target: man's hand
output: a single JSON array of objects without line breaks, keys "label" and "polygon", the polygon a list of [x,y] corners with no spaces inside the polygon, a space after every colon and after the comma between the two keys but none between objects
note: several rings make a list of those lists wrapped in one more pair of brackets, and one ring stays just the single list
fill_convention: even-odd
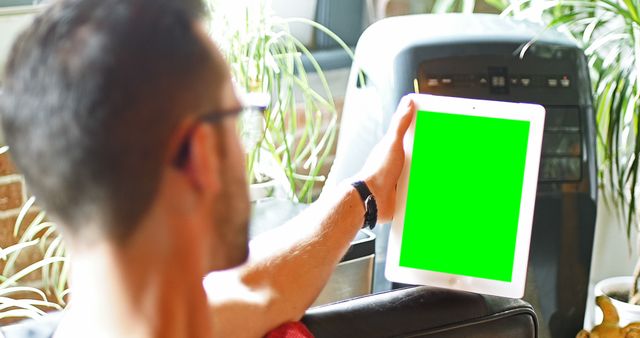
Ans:
[{"label": "man's hand", "polygon": [[[215,321],[212,325],[221,337],[260,336],[286,322],[300,320],[306,310],[318,296],[362,224],[362,202],[355,190],[348,190],[345,184],[344,189],[336,189],[335,194],[326,195],[286,224],[263,234],[251,241],[251,256],[246,264],[237,268],[214,273],[204,280]],[[387,222],[393,217],[396,185],[404,164],[403,138],[415,114],[415,104],[405,97],[393,117],[388,131],[379,144],[374,148],[365,165],[356,178],[365,181],[377,200],[378,218],[381,222]]]},{"label": "man's hand", "polygon": [[374,148],[368,158],[362,170],[356,177],[364,180],[376,199],[378,210],[378,223],[384,223],[389,222],[393,217],[396,198],[396,188],[397,182],[402,171],[405,159],[403,145],[404,136],[412,120],[415,113],[415,104],[407,97],[403,97],[398,106],[397,110],[393,116],[388,130],[384,137]]}]

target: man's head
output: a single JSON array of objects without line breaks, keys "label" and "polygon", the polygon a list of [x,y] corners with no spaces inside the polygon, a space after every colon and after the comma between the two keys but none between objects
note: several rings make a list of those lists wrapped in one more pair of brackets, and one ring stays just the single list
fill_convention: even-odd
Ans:
[{"label": "man's head", "polygon": [[[242,174],[242,155],[234,132],[233,119],[223,120],[216,125],[202,126],[199,117],[208,113],[227,110],[239,106],[232,91],[227,68],[217,51],[199,28],[200,5],[197,1],[163,0],[62,0],[53,5],[18,38],[8,61],[0,107],[5,135],[15,161],[40,203],[72,233],[81,235],[86,230],[99,233],[122,244],[129,238],[155,202],[166,172],[173,171],[183,176],[196,196],[204,196],[196,203],[210,203],[211,217],[222,218],[213,233],[220,241],[235,242],[237,261],[246,255],[246,188]],[[188,157],[183,165],[175,166],[174,156],[186,147]],[[209,174],[224,184],[206,184],[205,174]],[[215,149],[205,149],[212,141],[206,138],[215,139]]]}]

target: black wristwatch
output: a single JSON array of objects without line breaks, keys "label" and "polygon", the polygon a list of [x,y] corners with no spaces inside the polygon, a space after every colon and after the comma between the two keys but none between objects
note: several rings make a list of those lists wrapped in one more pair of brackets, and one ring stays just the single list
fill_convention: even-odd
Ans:
[{"label": "black wristwatch", "polygon": [[358,181],[351,184],[356,190],[359,194],[364,204],[365,210],[364,219],[364,223],[362,228],[368,227],[369,229],[373,229],[377,223],[377,213],[378,213],[376,200],[373,195],[364,181]]}]

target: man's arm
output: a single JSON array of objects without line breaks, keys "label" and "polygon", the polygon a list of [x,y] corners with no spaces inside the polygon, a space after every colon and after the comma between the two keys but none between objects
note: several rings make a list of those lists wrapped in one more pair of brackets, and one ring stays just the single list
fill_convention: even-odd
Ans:
[{"label": "man's arm", "polygon": [[[257,237],[250,244],[250,257],[246,264],[232,270],[213,273],[205,279],[205,286],[212,308],[215,331],[224,337],[233,336],[259,337],[282,323],[299,320],[319,294],[363,223],[365,210],[363,202],[355,189],[346,183],[332,193],[326,194],[302,213],[284,225]],[[394,210],[396,185],[404,163],[403,139],[415,111],[414,103],[403,98],[384,138],[374,149],[362,170],[355,179],[364,180],[376,199],[378,206],[378,221],[382,223],[391,220]]]}]

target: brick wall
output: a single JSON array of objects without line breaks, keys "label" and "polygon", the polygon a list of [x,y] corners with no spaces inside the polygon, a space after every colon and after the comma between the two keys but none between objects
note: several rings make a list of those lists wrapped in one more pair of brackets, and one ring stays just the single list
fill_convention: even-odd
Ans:
[{"label": "brick wall", "polygon": [[24,180],[22,176],[18,174],[15,167],[11,161],[9,155],[7,147],[3,147],[0,151],[0,213],[2,213],[2,218],[5,218],[7,214],[15,213],[19,212],[20,208],[26,200],[24,185]]},{"label": "brick wall", "polygon": [[[36,217],[40,211],[37,207],[30,208],[23,220],[18,236],[14,236],[14,228],[19,214],[26,201],[26,190],[24,177],[18,173],[10,158],[9,154],[6,147],[0,147],[0,248],[5,248],[17,243],[24,230]],[[38,247],[32,247],[25,250],[21,253],[17,262],[17,268],[25,267],[30,264],[42,258],[43,254]],[[33,282],[39,280],[41,275],[39,269],[23,280],[26,282]],[[0,273],[4,268],[5,261],[0,261]]]}]

